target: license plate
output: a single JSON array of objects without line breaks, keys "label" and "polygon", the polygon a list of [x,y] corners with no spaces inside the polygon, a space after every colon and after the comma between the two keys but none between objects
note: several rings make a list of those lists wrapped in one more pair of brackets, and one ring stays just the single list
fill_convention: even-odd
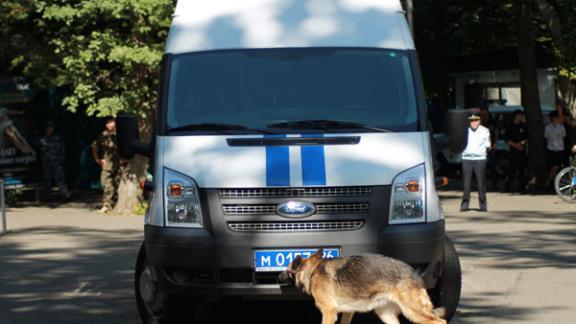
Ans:
[{"label": "license plate", "polygon": [[[299,255],[303,258],[308,258],[318,250],[316,249],[285,249],[281,250],[254,250],[254,263],[255,271],[260,272],[273,272],[285,270],[289,263],[291,262]],[[339,248],[324,248],[323,257],[327,259],[339,257]]]}]

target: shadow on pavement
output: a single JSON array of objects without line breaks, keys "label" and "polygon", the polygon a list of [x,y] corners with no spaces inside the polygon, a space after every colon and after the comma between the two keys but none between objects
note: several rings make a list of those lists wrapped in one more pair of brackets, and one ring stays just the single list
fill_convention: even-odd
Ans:
[{"label": "shadow on pavement", "polygon": [[0,323],[138,323],[138,319],[132,293],[133,267],[143,232],[136,230],[103,230],[80,228],[65,226],[51,226],[30,228],[15,231],[0,240]]},{"label": "shadow on pavement", "polygon": [[[197,316],[193,322],[187,321],[183,319],[177,323],[203,324],[210,323],[230,323],[232,318],[239,323],[262,324],[295,324],[293,323],[312,324],[321,323],[321,315],[314,305],[313,301],[237,301],[228,300],[222,301],[199,304]],[[381,324],[382,322],[372,313],[356,314],[353,321],[354,324]]]},{"label": "shadow on pavement", "polygon": [[[18,229],[0,239],[0,323],[140,323],[133,295],[133,269],[142,235],[141,229],[97,229],[61,225]],[[492,231],[462,230],[448,231],[462,257],[477,260],[486,259],[482,267],[511,270],[548,267],[562,269],[573,269],[576,264],[576,233],[574,229],[576,214],[567,212],[563,213],[524,211],[489,213],[463,213],[450,216],[452,223],[484,224]],[[183,319],[180,323],[228,323],[232,317],[234,322],[259,323],[320,323],[320,315],[311,301],[244,302],[240,299],[201,303],[195,320]],[[520,307],[504,305],[500,301],[507,296],[495,292],[462,297],[461,311],[454,323],[507,322],[526,321],[533,313],[543,311],[528,306]],[[535,229],[516,231],[509,227],[519,223],[546,224],[552,229],[545,230]],[[354,323],[379,323],[372,314],[357,316]]]},{"label": "shadow on pavement", "polygon": [[[480,224],[501,224],[502,231],[486,233],[469,230],[455,230],[449,231],[449,235],[457,245],[460,256],[469,257],[479,259],[486,258],[491,259],[490,267],[506,269],[525,269],[547,267],[573,269],[576,265],[576,254],[574,248],[576,244],[576,233],[573,226],[576,222],[576,213],[548,213],[533,211],[516,211],[514,212],[500,212],[487,217],[482,214],[462,214],[451,216],[451,223],[464,222]],[[506,228],[514,223],[526,223],[555,225],[547,230],[530,230],[516,231]]]},{"label": "shadow on pavement", "polygon": [[[456,318],[452,321],[456,324],[477,323],[491,323],[524,321],[531,317],[529,315],[542,311],[528,305],[525,307],[514,307],[497,302],[507,297],[502,294],[491,293],[480,295],[476,294],[474,298],[468,297],[463,297],[460,302],[461,306]],[[548,310],[553,312],[553,309]]]},{"label": "shadow on pavement", "polygon": [[[466,224],[466,230],[449,230],[448,234],[456,245],[461,259],[473,260],[472,271],[480,271],[479,268],[524,272],[530,269],[573,269],[576,265],[576,232],[573,227],[576,222],[576,215],[571,212],[546,212],[531,210],[518,210],[481,213],[455,213],[450,216],[450,224]],[[462,297],[456,323],[513,322],[521,322],[530,319],[534,314],[541,313],[543,309],[529,305],[524,307],[505,305],[505,301],[512,296],[508,293],[487,292]],[[552,308],[548,307],[545,312],[552,312],[565,309],[561,307]],[[473,228],[482,228],[481,232]],[[466,280],[466,272],[463,279]]]},{"label": "shadow on pavement", "polygon": [[71,191],[71,197],[67,199],[63,198],[57,193],[53,193],[48,195],[44,194],[40,194],[40,201],[37,202],[30,199],[26,199],[18,202],[13,206],[8,207],[46,207],[51,209],[62,208],[60,207],[74,208],[97,209],[101,207],[102,203],[102,192],[99,190],[76,189]]}]

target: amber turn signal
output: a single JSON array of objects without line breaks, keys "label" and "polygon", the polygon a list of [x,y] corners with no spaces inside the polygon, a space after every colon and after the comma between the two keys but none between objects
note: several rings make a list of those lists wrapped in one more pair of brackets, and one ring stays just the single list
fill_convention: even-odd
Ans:
[{"label": "amber turn signal", "polygon": [[181,197],[183,193],[183,185],[180,183],[170,183],[169,186],[168,190],[169,192],[169,196],[176,198]]},{"label": "amber turn signal", "polygon": [[408,180],[406,184],[406,188],[408,192],[415,193],[420,191],[420,182],[417,180]]}]

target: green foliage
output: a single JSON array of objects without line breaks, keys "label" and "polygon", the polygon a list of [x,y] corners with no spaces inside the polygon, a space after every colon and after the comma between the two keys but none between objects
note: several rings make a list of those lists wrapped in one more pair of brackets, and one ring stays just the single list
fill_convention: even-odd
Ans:
[{"label": "green foliage", "polygon": [[513,17],[513,1],[492,0],[488,1],[466,0],[414,0],[415,32],[415,39],[418,45],[426,50],[435,51],[441,50],[453,56],[474,54],[504,47],[510,47],[515,45],[515,23]]},{"label": "green foliage", "polygon": [[0,72],[2,76],[9,75],[19,75],[34,76],[35,85],[39,87],[46,87],[53,84],[57,84],[58,80],[58,76],[57,72],[58,68],[57,60],[53,51],[49,47],[46,40],[50,38],[52,33],[48,30],[46,30],[44,25],[34,23],[41,16],[37,9],[37,0],[4,0],[0,2],[0,42]]},{"label": "green foliage", "polygon": [[142,201],[134,208],[133,213],[133,214],[141,216],[145,215],[146,212],[149,206],[147,202],[146,201]]},{"label": "green foliage", "polygon": [[[514,7],[517,1],[509,0],[413,0],[414,8],[415,32],[415,39],[423,69],[428,94],[434,96],[447,91],[446,79],[451,57],[463,55],[471,55],[490,52],[497,49],[512,48],[517,46],[517,19]],[[561,42],[552,43],[552,33],[549,19],[541,16],[535,8],[537,16],[534,22],[538,47],[555,47],[550,49],[557,58],[559,75],[576,81],[576,18],[576,0],[534,0],[533,5],[537,8],[539,1],[549,4],[557,15],[562,29],[563,38]]]},{"label": "green foliage", "polygon": [[[458,56],[472,55],[516,46],[516,24],[513,17],[514,13],[512,0],[491,0],[487,1],[467,0],[413,0],[414,8],[414,36],[423,70],[423,75],[427,92],[430,97],[447,97],[449,90],[448,72],[450,68],[451,58]],[[447,101],[444,105],[452,107]]]},{"label": "green foliage", "polygon": [[6,194],[5,201],[6,205],[12,207],[18,207],[20,204],[21,199],[23,195],[23,193],[22,189],[8,189],[6,190],[5,191],[5,196]]},{"label": "green foliage", "polygon": [[573,0],[548,0],[554,9],[558,16],[560,24],[562,27],[562,44],[554,43],[555,51],[558,58],[559,65],[559,74],[572,80],[576,80],[576,18],[576,2]]},{"label": "green foliage", "polygon": [[121,111],[136,113],[145,116],[154,108],[160,63],[173,9],[172,0],[4,0],[0,6],[1,24],[12,26],[1,34],[14,40],[5,50],[15,53],[9,64],[10,68],[20,70],[32,78],[37,85],[48,87],[68,86],[71,90],[70,94],[62,102],[69,110],[76,111],[82,106],[88,115],[104,116],[115,115]]}]

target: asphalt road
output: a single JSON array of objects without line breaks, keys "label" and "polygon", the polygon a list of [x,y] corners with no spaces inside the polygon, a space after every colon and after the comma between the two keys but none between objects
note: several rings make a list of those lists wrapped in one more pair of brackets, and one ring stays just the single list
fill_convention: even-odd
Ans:
[{"label": "asphalt road", "polygon": [[[116,216],[102,215],[82,204],[68,204],[63,206],[17,208],[8,212],[9,235],[0,237],[0,323],[139,323],[132,291],[133,266],[142,235],[142,218],[135,216]],[[470,212],[458,213],[458,192],[443,192],[442,196],[447,218],[449,236],[453,239],[461,256],[463,272],[463,294],[458,314],[452,323],[570,323],[576,319],[576,205],[569,205],[552,196],[518,196],[494,193],[489,195],[489,213]],[[319,316],[311,303],[293,302],[252,302],[229,301],[203,304],[195,320],[187,323],[224,323],[231,314],[237,322],[264,323],[319,323]],[[357,322],[376,322],[369,316],[362,316]]]}]

